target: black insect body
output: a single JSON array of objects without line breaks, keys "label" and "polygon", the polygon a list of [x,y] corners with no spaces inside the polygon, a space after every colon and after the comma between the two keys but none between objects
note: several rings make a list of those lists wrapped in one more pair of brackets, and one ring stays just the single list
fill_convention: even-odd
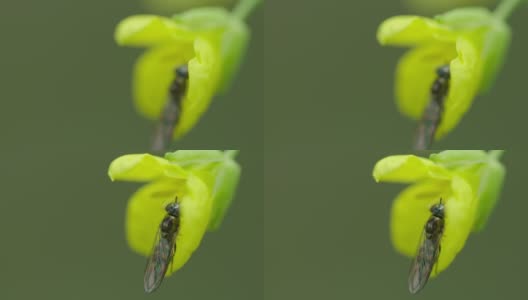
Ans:
[{"label": "black insect body", "polygon": [[179,66],[175,71],[175,78],[172,83],[169,90],[169,98],[161,114],[159,123],[156,130],[152,147],[152,151],[158,154],[162,154],[166,151],[172,140],[174,130],[180,118],[182,109],[182,101],[186,94],[189,75],[187,65]]},{"label": "black insect body", "polygon": [[147,293],[152,292],[159,287],[167,271],[169,264],[171,264],[176,250],[176,238],[180,224],[180,205],[176,202],[168,204],[165,208],[167,214],[161,222],[151,255],[148,258],[144,276],[144,288]]},{"label": "black insect body", "polygon": [[437,129],[440,124],[444,108],[444,101],[449,91],[450,75],[450,70],[449,65],[445,65],[436,69],[437,77],[431,87],[431,99],[423,114],[421,121],[418,126],[414,146],[416,150],[424,150],[430,147],[433,141]]},{"label": "black insect body", "polygon": [[430,210],[432,214],[425,224],[422,239],[419,247],[418,252],[412,262],[408,280],[409,291],[414,294],[421,290],[426,284],[434,266],[437,262],[440,254],[441,246],[441,239],[443,234],[445,223],[444,205],[440,199],[440,202],[432,206]]}]

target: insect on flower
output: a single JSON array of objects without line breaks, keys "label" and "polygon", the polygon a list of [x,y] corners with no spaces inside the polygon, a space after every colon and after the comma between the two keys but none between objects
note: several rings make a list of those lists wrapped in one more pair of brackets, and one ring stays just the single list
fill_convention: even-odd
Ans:
[{"label": "insect on flower", "polygon": [[174,129],[179,121],[182,110],[182,101],[186,93],[188,79],[189,77],[187,65],[183,65],[175,69],[175,77],[169,89],[169,98],[163,110],[154,136],[154,140],[152,146],[152,152],[160,154],[165,152],[172,139]]},{"label": "insect on flower", "polygon": [[172,262],[176,249],[176,238],[180,224],[180,207],[176,200],[173,202],[168,204],[165,208],[167,214],[161,222],[154,244],[152,252],[148,258],[144,276],[144,288],[147,293],[150,293],[159,287],[164,278],[169,265],[169,263],[172,267]]},{"label": "insect on flower", "polygon": [[441,117],[444,109],[444,101],[449,89],[450,73],[449,65],[445,65],[440,67],[436,70],[437,76],[431,87],[431,99],[423,114],[422,119],[418,127],[415,139],[415,150],[424,150],[430,147],[434,138],[437,129],[441,121]]},{"label": "insect on flower", "polygon": [[409,291],[413,294],[415,294],[425,286],[429,278],[433,268],[437,263],[440,253],[441,247],[440,243],[444,229],[444,205],[441,198],[440,202],[431,206],[430,211],[432,214],[427,221],[425,225],[424,230],[418,251],[411,265],[408,281]]}]

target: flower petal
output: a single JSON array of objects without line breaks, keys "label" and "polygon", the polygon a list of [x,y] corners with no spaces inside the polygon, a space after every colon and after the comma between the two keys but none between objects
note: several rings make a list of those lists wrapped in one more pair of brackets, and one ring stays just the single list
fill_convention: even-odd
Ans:
[{"label": "flower petal", "polygon": [[396,101],[399,111],[403,114],[413,119],[421,119],[425,109],[431,100],[430,92],[432,84],[436,77],[436,69],[443,65],[449,64],[456,56],[455,44],[447,43],[433,43],[423,46],[417,47],[407,52],[400,60],[396,69],[395,84]]},{"label": "flower petal", "polygon": [[181,137],[192,128],[207,108],[218,87],[221,68],[220,56],[218,46],[214,44],[214,39],[198,38],[191,44],[169,44],[149,50],[138,60],[134,74],[134,87],[135,103],[138,111],[148,118],[156,120],[158,119],[168,99],[169,87],[174,78],[174,70],[179,66],[188,63],[189,77],[186,95],[182,103],[182,112],[178,124],[175,129],[175,137]]},{"label": "flower petal", "polygon": [[229,21],[234,17],[229,11],[222,7],[217,7],[212,6],[208,7],[197,7],[172,16],[172,20],[178,23],[182,24],[196,32],[205,32],[210,31],[223,30],[226,26]]},{"label": "flower petal", "polygon": [[130,199],[127,207],[126,224],[127,241],[133,250],[145,256],[150,255],[152,250],[159,227],[162,220],[166,215],[165,206],[175,200],[176,196],[180,196],[184,194],[185,189],[184,184],[180,183],[179,184],[168,180],[160,180],[145,185],[136,191]]},{"label": "flower petal", "polygon": [[492,13],[487,8],[481,7],[461,7],[454,9],[450,10],[442,14],[435,16],[435,20],[442,24],[448,26],[454,30],[458,31],[467,30],[473,30],[486,25],[494,17]]},{"label": "flower petal", "polygon": [[480,86],[480,90],[484,92],[489,91],[494,83],[502,67],[511,42],[511,30],[508,24],[494,17],[488,29],[484,34],[483,38],[483,49],[482,53],[483,69],[483,77]]},{"label": "flower petal", "polygon": [[147,154],[129,154],[116,158],[109,166],[108,174],[112,181],[116,180],[131,181],[148,181],[164,177],[183,180],[187,177],[187,173],[183,169],[176,165],[171,163],[165,159]]},{"label": "flower petal", "polygon": [[432,205],[438,203],[440,198],[444,198],[448,196],[449,190],[449,182],[444,182],[433,180],[426,180],[410,186],[403,190],[396,198],[393,203],[390,222],[392,243],[397,251],[407,256],[412,257],[416,255],[426,222],[431,215],[429,210]]},{"label": "flower petal", "polygon": [[475,222],[475,214],[477,207],[477,203],[475,195],[469,184],[462,177],[454,176],[451,184],[452,196],[446,200],[445,207],[445,228],[441,243],[441,253],[438,262],[438,271],[441,272],[449,266],[459,252],[462,250]]},{"label": "flower petal", "polygon": [[171,19],[153,15],[134,15],[123,20],[117,25],[115,33],[115,39],[118,44],[122,46],[127,46],[150,47],[171,42],[189,43],[194,38],[196,34],[182,24],[178,24]]},{"label": "flower petal", "polygon": [[376,163],[373,172],[373,176],[377,182],[383,181],[388,182],[395,182],[406,183],[415,182],[415,181],[429,178],[441,180],[446,180],[450,179],[450,175],[447,170],[427,159],[411,155],[396,155],[392,156],[386,157]]},{"label": "flower petal", "polygon": [[220,51],[217,45],[212,40],[204,38],[196,38],[194,45],[195,57],[190,60],[188,64],[189,70],[189,80],[186,98],[184,99],[181,118],[175,132],[175,137],[181,137],[191,129],[208,107],[218,88],[220,75],[222,66],[220,58]]},{"label": "flower petal", "polygon": [[437,181],[430,180],[410,186],[398,195],[393,205],[391,216],[391,239],[396,250],[409,257],[416,255],[426,222],[431,215],[429,208],[441,198],[445,204],[445,225],[441,243],[441,250],[437,268],[433,269],[432,277],[437,276],[436,271],[441,272],[449,266],[464,245],[471,231],[475,217],[476,202],[471,187],[465,180],[458,176],[454,176],[450,185]]},{"label": "flower petal", "polygon": [[444,113],[439,127],[436,133],[436,139],[440,138],[456,126],[462,117],[470,107],[476,95],[480,85],[482,66],[480,58],[480,52],[475,44],[476,41],[472,40],[470,36],[462,36],[458,38],[456,45],[457,53],[457,57],[451,62],[450,67],[451,77],[449,91],[444,106]]},{"label": "flower petal", "polygon": [[480,183],[477,196],[479,205],[478,208],[477,218],[474,227],[474,231],[481,231],[485,226],[498,201],[502,188],[506,172],[504,166],[498,161],[494,159],[490,159],[481,169],[479,175]]},{"label": "flower petal", "polygon": [[200,165],[223,161],[225,157],[223,151],[217,150],[177,150],[177,151],[166,153],[165,156],[166,159],[179,165],[185,168]]},{"label": "flower petal", "polygon": [[449,169],[477,164],[488,160],[488,155],[485,151],[481,150],[446,150],[438,153],[434,153],[430,155],[429,159],[436,163],[441,165]]},{"label": "flower petal", "polygon": [[226,158],[223,162],[219,163],[214,170],[214,175],[215,179],[212,191],[212,197],[214,202],[210,225],[209,226],[209,230],[217,230],[220,226],[229,208],[237,190],[241,172],[239,164],[234,160]]},{"label": "flower petal", "polygon": [[222,91],[226,91],[230,86],[233,79],[236,75],[245,56],[250,38],[250,31],[246,24],[237,18],[231,18],[230,22],[227,25],[226,29],[223,34],[222,43],[222,49],[221,49],[223,65],[223,72],[221,79],[220,87]]},{"label": "flower petal", "polygon": [[176,250],[171,268],[167,271],[167,276],[180,269],[188,260],[199,245],[209,223],[212,203],[208,190],[204,183],[197,176],[190,175],[184,186],[173,181],[157,181],[140,188],[131,198],[128,206],[126,223],[128,243],[133,250],[145,256],[151,253],[155,238],[160,224],[166,213],[164,207],[178,196],[178,201],[180,205],[180,225],[176,240]]},{"label": "flower petal", "polygon": [[192,43],[172,43],[147,50],[137,61],[135,67],[133,81],[133,91],[136,110],[146,117],[154,120],[158,120],[164,107],[168,100],[169,90],[171,83],[174,79],[176,68],[188,62],[194,55]]},{"label": "flower petal", "polygon": [[183,24],[194,31],[199,32],[215,32],[221,35],[221,51],[223,68],[223,73],[221,77],[220,90],[226,91],[238,70],[245,54],[250,35],[249,30],[245,22],[224,8],[218,7],[198,7],[171,17],[175,21]]},{"label": "flower petal", "polygon": [[225,151],[213,150],[181,150],[171,153],[167,153],[166,158],[170,161],[174,162],[188,170],[202,179],[212,192],[213,206],[209,230],[215,230],[219,228],[224,217],[228,210],[235,195],[240,177],[240,166],[234,159],[238,151],[236,150]]},{"label": "flower petal", "polygon": [[452,42],[456,39],[456,34],[450,30],[450,28],[431,19],[417,16],[395,16],[386,20],[378,27],[377,38],[380,44],[385,45],[408,46],[413,46],[426,43],[435,42]]}]

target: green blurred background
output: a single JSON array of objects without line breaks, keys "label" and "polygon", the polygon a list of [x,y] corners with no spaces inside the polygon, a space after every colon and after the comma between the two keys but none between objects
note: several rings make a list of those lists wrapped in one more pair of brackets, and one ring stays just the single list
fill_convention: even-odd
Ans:
[{"label": "green blurred background", "polygon": [[519,9],[509,21],[514,30],[512,45],[504,68],[491,92],[476,99],[472,108],[455,130],[435,146],[439,149],[507,149],[503,159],[507,169],[506,182],[501,199],[485,230],[471,237],[452,265],[418,295],[412,297],[407,290],[407,276],[411,261],[394,251],[389,239],[389,214],[393,198],[405,186],[374,183],[371,174],[375,162],[386,155],[409,153],[415,124],[397,113],[393,98],[393,73],[397,61],[404,49],[379,47],[375,38],[377,26],[386,18],[393,15],[422,13],[419,7],[408,5],[408,1],[329,1],[269,1],[266,7],[266,33],[265,54],[266,70],[265,141],[265,283],[264,287],[266,299],[422,299],[521,299],[526,292],[525,286],[528,246],[525,229],[527,208],[525,177],[527,141],[525,120],[528,109],[526,85],[528,42],[528,5]]},{"label": "green blurred background", "polygon": [[106,173],[111,160],[125,153],[141,153],[148,149],[153,125],[137,115],[132,106],[130,88],[131,68],[141,49],[118,48],[113,41],[113,30],[118,21],[131,14],[152,12],[140,1],[0,1],[0,81],[0,130],[2,138],[2,195],[0,203],[0,299],[241,299],[248,299],[263,293],[263,138],[263,9],[249,19],[254,33],[247,59],[231,91],[216,98],[211,108],[191,134],[173,148],[186,149],[240,149],[239,161],[243,169],[242,181],[236,198],[220,230],[205,236],[201,246],[184,268],[166,281],[154,294],[146,295],[143,290],[143,275],[146,259],[132,252],[126,244],[124,232],[125,210],[128,198],[140,185],[131,183],[111,183]]}]

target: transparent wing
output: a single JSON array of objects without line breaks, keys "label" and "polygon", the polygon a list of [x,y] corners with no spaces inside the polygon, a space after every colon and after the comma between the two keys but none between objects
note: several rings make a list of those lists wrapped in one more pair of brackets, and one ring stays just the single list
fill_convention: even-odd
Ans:
[{"label": "transparent wing", "polygon": [[414,294],[421,290],[426,284],[429,278],[433,268],[437,261],[440,251],[440,247],[441,233],[431,239],[426,238],[425,232],[423,232],[417,253],[411,264],[408,281],[409,291]]},{"label": "transparent wing", "polygon": [[175,234],[169,239],[161,237],[159,230],[158,232],[153,249],[153,250],[147,261],[147,263],[144,275],[144,288],[147,293],[151,292],[158,288],[165,276],[168,266],[172,261],[174,255],[175,249]]},{"label": "transparent wing", "polygon": [[165,153],[172,140],[174,129],[177,125],[181,113],[181,109],[180,105],[171,99],[169,99],[164,108],[160,117],[154,136],[154,140],[152,146],[152,151],[156,153]]},{"label": "transparent wing", "polygon": [[415,137],[415,149],[419,150],[428,149],[431,145],[433,141],[436,131],[439,125],[441,120],[442,110],[442,106],[439,104],[437,99],[433,96],[429,103],[424,112],[421,120],[418,126]]}]

